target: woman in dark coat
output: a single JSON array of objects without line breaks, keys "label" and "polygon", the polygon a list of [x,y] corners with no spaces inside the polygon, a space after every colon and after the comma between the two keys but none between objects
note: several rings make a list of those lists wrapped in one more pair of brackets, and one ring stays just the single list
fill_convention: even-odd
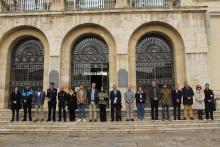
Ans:
[{"label": "woman in dark coat", "polygon": [[67,102],[69,113],[69,118],[70,122],[76,121],[75,120],[75,111],[77,108],[77,104],[76,91],[75,93],[71,87],[69,90],[69,92],[67,98]]},{"label": "woman in dark coat", "polygon": [[214,95],[213,91],[210,89],[209,90],[209,85],[207,82],[205,85],[204,95],[205,93],[205,101],[204,99],[205,103],[206,118],[207,119],[209,119],[209,113],[210,115],[212,120],[214,120],[213,114],[213,110],[214,111],[216,110],[215,106]]},{"label": "woman in dark coat", "polygon": [[16,121],[19,121],[19,111],[21,108],[21,93],[18,88],[19,87],[15,87],[15,89],[11,94],[10,100],[11,104],[12,115],[12,119],[11,122],[15,121],[14,120],[15,114],[16,111]]}]

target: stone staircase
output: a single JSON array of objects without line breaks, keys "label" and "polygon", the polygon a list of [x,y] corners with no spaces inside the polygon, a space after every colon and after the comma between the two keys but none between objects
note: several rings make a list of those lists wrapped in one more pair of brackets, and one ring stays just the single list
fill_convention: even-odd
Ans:
[{"label": "stone staircase", "polygon": [[[160,121],[162,120],[154,121],[150,120],[150,110],[146,108],[145,113],[145,121],[137,121],[137,115],[136,110],[134,114],[135,122],[129,122],[125,121],[126,119],[126,112],[122,110],[122,114],[123,120],[120,122],[110,122],[110,110],[107,111],[108,121],[106,122],[84,122],[86,123],[80,122],[36,122],[38,123],[30,122],[10,122],[11,116],[11,112],[8,110],[0,110],[0,134],[52,134],[56,133],[73,135],[104,134],[112,134],[116,133],[125,134],[137,134],[152,132],[176,132],[187,131],[216,130],[220,130],[220,110],[214,113],[215,121],[209,120],[184,120]],[[21,120],[23,113],[21,110]],[[161,117],[161,109],[159,113]],[[88,115],[88,111],[86,111],[86,115]],[[171,111],[171,117],[173,112]],[[45,118],[47,113],[45,112]],[[195,111],[195,116],[197,116]],[[77,114],[76,117],[77,119]]]}]

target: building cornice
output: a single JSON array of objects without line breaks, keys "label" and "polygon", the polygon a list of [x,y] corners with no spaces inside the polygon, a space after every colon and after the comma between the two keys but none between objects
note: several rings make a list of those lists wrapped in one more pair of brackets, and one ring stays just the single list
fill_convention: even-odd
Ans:
[{"label": "building cornice", "polygon": [[139,9],[132,9],[130,8],[105,10],[86,10],[68,11],[57,11],[31,12],[16,12],[0,13],[0,17],[9,16],[9,17],[20,16],[36,16],[55,15],[65,15],[84,14],[105,14],[124,13],[141,13],[145,12],[154,13],[203,13],[207,11],[208,10],[207,7],[202,6],[200,7],[188,7],[172,8],[166,9],[168,8],[155,8],[149,9],[151,8],[145,9],[147,8]]}]

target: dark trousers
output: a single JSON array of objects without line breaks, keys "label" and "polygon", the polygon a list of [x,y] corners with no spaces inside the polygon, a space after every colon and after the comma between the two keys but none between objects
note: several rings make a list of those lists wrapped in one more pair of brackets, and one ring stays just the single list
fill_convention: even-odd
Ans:
[{"label": "dark trousers", "polygon": [[170,119],[169,110],[169,105],[165,104],[166,105],[162,105],[162,116],[164,120],[165,118],[165,112],[167,115],[167,119]]},{"label": "dark trousers", "polygon": [[115,119],[115,117],[114,117],[116,113],[116,121],[121,121],[121,106],[118,104],[112,104],[111,107],[111,120],[114,121]]},{"label": "dark trousers", "polygon": [[75,109],[69,109],[69,118],[70,122],[75,121]]},{"label": "dark trousers", "polygon": [[53,112],[53,115],[52,113],[53,117],[53,121],[56,121],[56,103],[48,103],[48,121],[51,121],[51,112]]},{"label": "dark trousers", "polygon": [[203,110],[198,110],[198,116],[199,120],[202,120],[203,118]]},{"label": "dark trousers", "polygon": [[99,105],[100,111],[100,120],[101,122],[105,122],[107,120],[106,115],[106,105],[105,104],[101,104]]},{"label": "dark trousers", "polygon": [[63,119],[65,122],[66,120],[66,107],[62,105],[59,105],[59,121],[61,121],[62,119],[62,111],[63,113]]},{"label": "dark trousers", "polygon": [[174,102],[173,106],[174,110],[174,120],[176,120],[176,115],[177,117],[180,121],[181,117],[181,104],[175,104]]},{"label": "dark trousers", "polygon": [[24,116],[23,121],[26,121],[27,119],[27,111],[29,116],[29,121],[32,121],[32,116],[31,111],[32,107],[32,103],[25,103],[23,104]]},{"label": "dark trousers", "polygon": [[16,121],[19,121],[19,109],[13,109],[12,112],[12,121],[14,121],[15,113],[16,111]]},{"label": "dark trousers", "polygon": [[152,100],[151,103],[151,116],[152,120],[158,120],[158,111],[159,101],[158,100],[154,101],[156,100]]},{"label": "dark trousers", "polygon": [[206,119],[209,119],[209,114],[210,114],[212,121],[214,119],[213,115],[213,111],[206,111]]}]

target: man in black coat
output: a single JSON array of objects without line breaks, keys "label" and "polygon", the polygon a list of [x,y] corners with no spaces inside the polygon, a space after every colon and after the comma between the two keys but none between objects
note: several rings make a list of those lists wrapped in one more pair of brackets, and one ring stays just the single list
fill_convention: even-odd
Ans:
[{"label": "man in black coat", "polygon": [[151,116],[152,120],[158,120],[158,110],[159,102],[161,95],[160,89],[157,87],[156,83],[157,82],[153,80],[151,83],[151,87],[149,88],[148,95],[150,99],[151,109]]},{"label": "man in black coat", "polygon": [[89,107],[89,114],[90,120],[89,120],[90,122],[95,121],[96,123],[97,119],[97,110],[96,110],[98,102],[98,96],[99,92],[97,88],[96,90],[96,84],[94,83],[92,83],[92,88],[91,88],[87,91],[87,95]]},{"label": "man in black coat", "polygon": [[60,90],[58,94],[58,102],[59,100],[58,104],[59,116],[59,120],[57,121],[61,121],[62,117],[62,111],[63,113],[63,119],[65,123],[66,121],[66,112],[67,98],[67,94],[64,90],[64,87],[62,86],[61,85]]},{"label": "man in black coat", "polygon": [[214,95],[213,91],[209,88],[209,84],[207,82],[205,85],[204,96],[205,94],[205,101],[204,99],[205,103],[206,118],[208,121],[209,117],[209,113],[210,115],[212,120],[214,120],[213,114],[213,110],[214,111],[216,110]]},{"label": "man in black coat", "polygon": [[54,88],[54,83],[50,83],[50,87],[47,91],[48,105],[48,120],[46,121],[51,121],[51,112],[53,109],[53,120],[55,123],[56,119],[56,110],[57,98],[56,100],[57,94],[57,90],[58,89]]},{"label": "man in black coat", "polygon": [[19,111],[21,108],[21,93],[18,89],[18,87],[15,87],[15,89],[11,94],[10,100],[11,104],[12,115],[12,119],[11,122],[15,121],[14,120],[15,114],[16,111],[16,121],[19,121]]},{"label": "man in black coat", "polygon": [[[178,120],[181,120],[181,106],[182,92],[179,88],[179,87],[178,83],[173,91],[172,89],[171,95],[172,93],[172,97],[174,112],[174,120],[176,120],[176,113],[178,117]],[[176,112],[177,109],[177,114]]]},{"label": "man in black coat", "polygon": [[193,103],[193,98],[194,94],[193,89],[189,86],[187,81],[184,82],[184,87],[182,89],[183,100],[184,110],[184,120],[186,120],[187,116],[187,114],[189,114],[189,118],[192,120],[194,120],[193,115],[192,107]]},{"label": "man in black coat", "polygon": [[116,121],[121,121],[121,107],[122,109],[121,100],[121,93],[118,89],[117,91],[117,86],[115,83],[113,86],[113,89],[110,93],[111,109],[111,121],[114,121],[115,119],[115,112],[116,114]]}]

